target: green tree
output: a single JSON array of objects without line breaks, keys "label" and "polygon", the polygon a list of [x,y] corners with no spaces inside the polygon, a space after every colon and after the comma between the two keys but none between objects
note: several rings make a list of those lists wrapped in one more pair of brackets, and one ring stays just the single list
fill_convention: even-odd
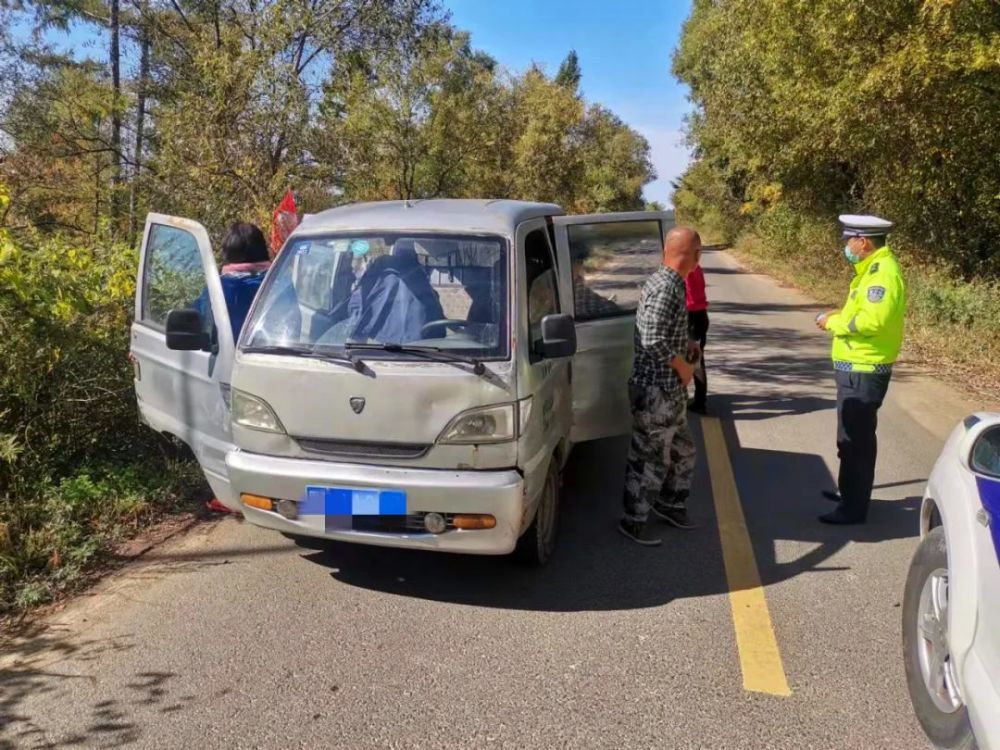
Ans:
[{"label": "green tree", "polygon": [[574,211],[622,210],[642,208],[641,187],[653,177],[647,142],[604,107],[586,107],[578,92],[549,78],[537,66],[512,79],[497,69],[496,62],[470,47],[468,36],[444,26],[434,26],[407,47],[375,58],[358,56],[329,80],[311,148],[326,183],[341,185],[343,199],[399,199],[437,197],[505,197],[556,202]]},{"label": "green tree", "polygon": [[642,187],[656,177],[650,160],[648,142],[609,110],[599,105],[592,105],[587,112],[581,127],[581,156],[584,172],[583,191],[575,206],[580,211],[593,212],[642,210],[644,206]]},{"label": "green tree", "polygon": [[696,0],[674,60],[674,72],[690,86],[697,113],[690,120],[690,135],[698,153],[726,184],[736,184],[742,221],[753,223],[780,205],[824,221],[844,210],[872,210],[887,214],[897,222],[897,237],[914,252],[921,249],[948,260],[968,275],[1000,272],[995,249],[1000,231],[1000,105],[1000,6],[989,0],[905,2],[901,0],[876,0],[860,5],[849,0],[818,0],[807,5],[791,0],[735,0],[725,3]]},{"label": "green tree", "polygon": [[115,162],[111,137],[113,96],[109,86],[90,65],[58,66],[21,87],[11,98],[2,120],[2,127],[11,145],[0,164],[0,178],[7,181],[11,201],[0,215],[0,224],[20,230],[30,226],[54,230],[65,230],[96,235],[109,213],[114,186],[111,180]]},{"label": "green tree", "polygon": [[527,200],[552,201],[568,207],[574,204],[583,173],[583,164],[579,147],[579,127],[583,120],[584,104],[577,94],[551,81],[536,67],[514,81],[513,90],[514,99],[510,171],[512,196]]},{"label": "green tree", "polygon": [[194,3],[181,18],[169,18],[169,25],[157,27],[154,50],[161,74],[152,111],[156,144],[149,168],[155,176],[151,188],[151,201],[173,212],[204,217],[216,229],[240,214],[264,223],[281,194],[291,185],[304,197],[307,208],[312,199],[329,203],[332,191],[343,190],[337,181],[320,186],[315,180],[318,164],[310,149],[311,123],[320,101],[320,82],[349,60],[406,46],[438,13],[431,2],[423,0],[337,0],[319,5],[311,0],[271,0],[255,3],[251,14],[241,0],[231,0],[220,8]]},{"label": "green tree", "polygon": [[495,62],[471,50],[467,34],[456,33],[449,27],[435,25],[406,47],[367,60],[359,56],[334,74],[327,83],[319,119],[314,130],[312,151],[317,156],[319,172],[341,187],[345,196],[357,200],[390,199],[468,195],[489,181],[490,169],[503,134],[503,116],[509,96],[495,75]]},{"label": "green tree", "polygon": [[573,91],[577,91],[582,77],[582,73],[577,54],[575,50],[571,50],[561,64],[554,79],[556,84],[560,85]]}]

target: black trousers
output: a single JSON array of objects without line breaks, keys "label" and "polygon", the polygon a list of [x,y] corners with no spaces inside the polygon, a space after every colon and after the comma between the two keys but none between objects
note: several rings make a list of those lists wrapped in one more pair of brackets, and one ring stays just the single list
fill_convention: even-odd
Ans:
[{"label": "black trousers", "polygon": [[707,371],[705,365],[705,349],[709,324],[709,318],[707,310],[688,312],[689,326],[689,337],[699,342],[702,352],[701,358],[697,368],[694,380],[695,391],[694,404],[701,406],[705,405],[707,394]]},{"label": "black trousers", "polygon": [[877,454],[877,413],[883,402],[890,382],[890,374],[861,373],[836,371],[838,428],[837,443],[840,462],[838,484],[844,511],[852,517],[864,518],[867,513],[873,486]]}]

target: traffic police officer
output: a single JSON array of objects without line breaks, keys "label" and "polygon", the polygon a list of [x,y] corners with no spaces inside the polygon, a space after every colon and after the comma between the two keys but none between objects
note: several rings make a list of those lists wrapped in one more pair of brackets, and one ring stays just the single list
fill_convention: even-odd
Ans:
[{"label": "traffic police officer", "polygon": [[843,235],[847,240],[843,254],[856,270],[843,309],[816,316],[816,326],[833,334],[832,356],[837,388],[838,435],[837,441],[840,464],[838,481],[839,493],[823,492],[824,496],[839,503],[835,511],[820,516],[820,521],[832,524],[857,524],[865,521],[871,497],[877,453],[877,413],[882,404],[889,385],[893,366],[902,345],[907,292],[899,264],[886,241],[892,223],[875,216],[842,215]]}]

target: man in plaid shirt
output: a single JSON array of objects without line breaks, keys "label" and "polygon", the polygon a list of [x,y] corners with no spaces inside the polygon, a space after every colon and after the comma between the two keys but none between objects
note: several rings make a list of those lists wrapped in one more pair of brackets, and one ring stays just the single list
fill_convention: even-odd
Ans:
[{"label": "man in plaid shirt", "polygon": [[636,319],[635,358],[629,387],[634,426],[626,471],[624,498],[624,516],[619,525],[619,531],[637,543],[648,546],[660,545],[662,539],[649,537],[644,531],[649,512],[677,528],[692,528],[685,509],[695,462],[695,446],[686,420],[687,388],[694,374],[694,365],[688,361],[700,355],[696,343],[689,340],[684,278],[699,264],[701,249],[700,236],[692,229],[678,226],[668,233],[664,245],[662,266],[642,287]]}]

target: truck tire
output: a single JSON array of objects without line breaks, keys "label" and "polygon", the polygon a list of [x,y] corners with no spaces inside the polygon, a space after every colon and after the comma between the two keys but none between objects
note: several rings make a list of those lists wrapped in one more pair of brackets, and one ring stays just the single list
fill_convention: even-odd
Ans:
[{"label": "truck tire", "polygon": [[949,615],[948,606],[948,562],[946,541],[943,527],[939,526],[931,530],[917,548],[909,569],[904,592],[902,611],[902,623],[904,662],[908,689],[915,713],[927,736],[936,747],[945,750],[973,750],[975,743],[967,708],[958,692],[953,660],[947,640]]},{"label": "truck tire", "polygon": [[558,534],[558,528],[560,497],[560,478],[556,460],[553,456],[546,477],[545,486],[532,523],[518,541],[514,556],[519,561],[530,565],[539,566],[546,564],[552,556]]}]

